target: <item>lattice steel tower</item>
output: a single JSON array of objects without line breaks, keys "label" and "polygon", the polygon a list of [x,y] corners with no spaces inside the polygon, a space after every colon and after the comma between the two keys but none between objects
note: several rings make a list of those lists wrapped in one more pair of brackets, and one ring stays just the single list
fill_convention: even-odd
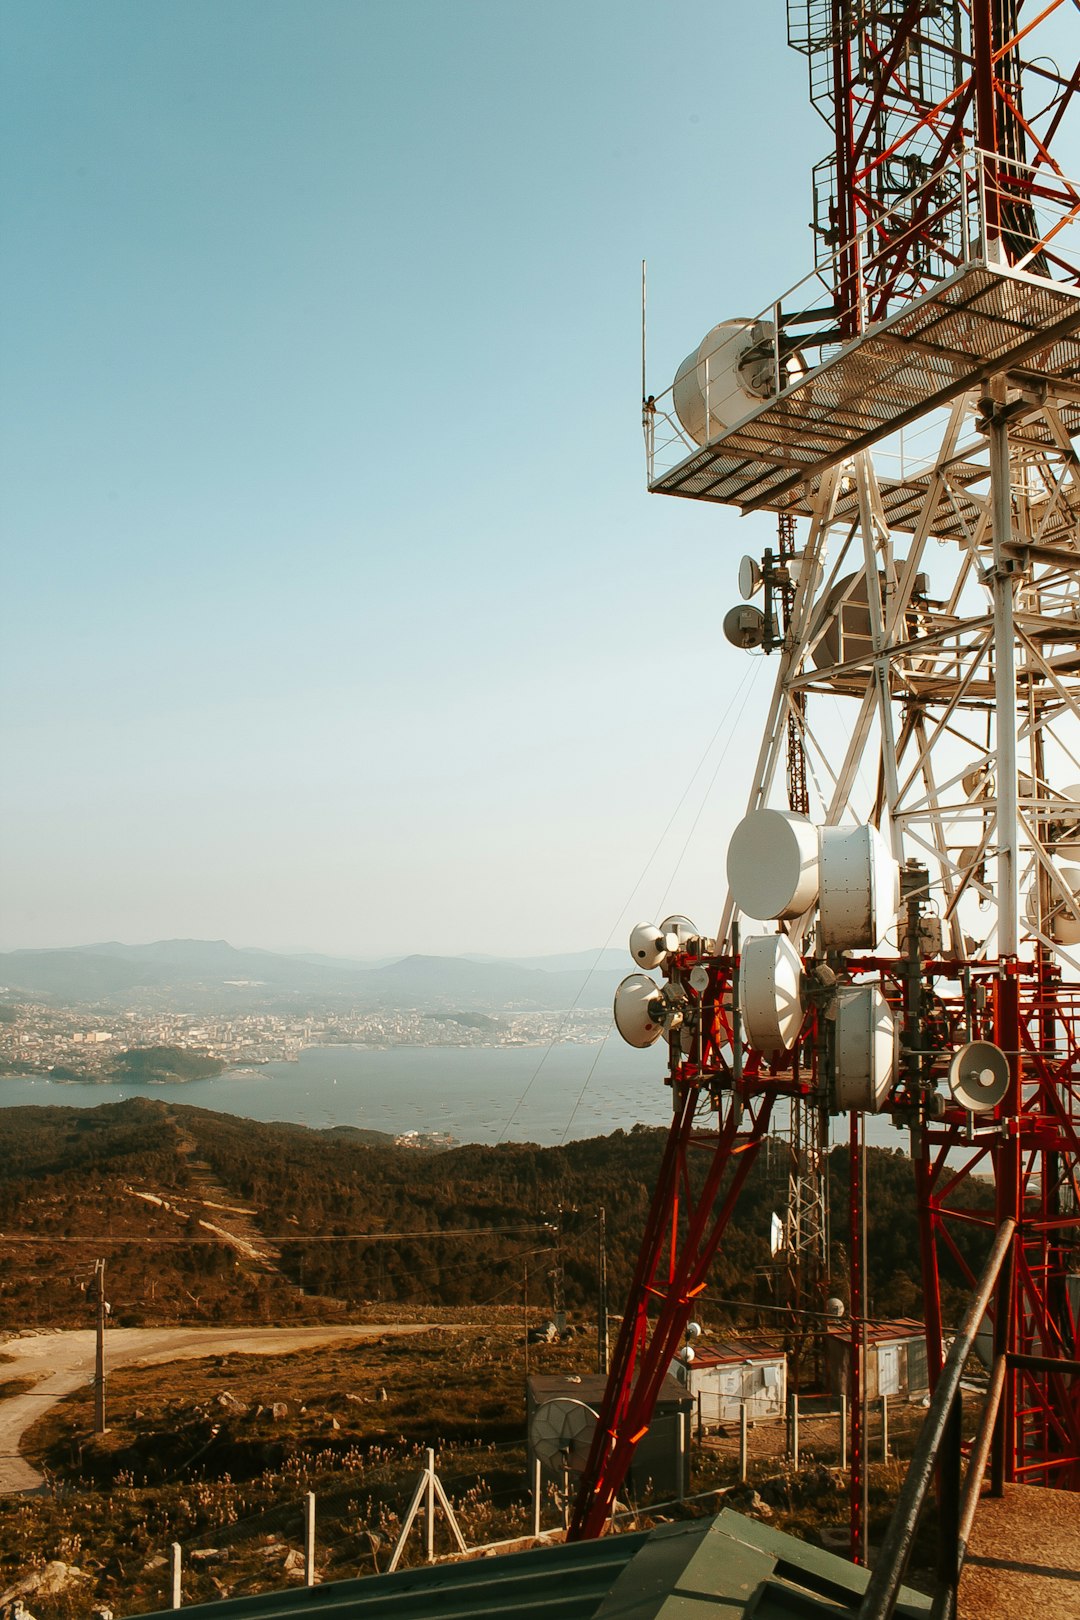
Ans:
[{"label": "lattice steel tower", "polygon": [[[652,491],[781,515],[780,550],[739,570],[746,600],[723,623],[729,641],[776,655],[776,682],[728,866],[730,889],[714,939],[675,920],[635,934],[639,971],[622,986],[615,1018],[632,1045],[667,1038],[674,1117],[571,1533],[593,1535],[603,1527],[777,1104],[847,1117],[853,1151],[872,1113],[909,1132],[921,1234],[928,1367],[933,1382],[942,1364],[941,1264],[972,1280],[997,1228],[1013,1219],[1017,1231],[990,1311],[1004,1370],[999,1425],[1008,1478],[1080,1489],[1080,942],[1080,483],[1074,439],[1080,428],[1080,192],[1053,155],[1074,115],[1080,65],[1057,66],[1051,53],[1066,0],[1026,7],[1019,0],[823,1],[789,6],[789,39],[808,58],[812,99],[832,130],[832,148],[813,176],[818,262],[807,279],[750,320],[722,320],[684,361],[670,390],[644,402],[648,478]],[[863,1315],[858,1267],[850,1279],[853,1322]],[[972,1195],[980,1176],[992,1180],[992,1206]],[[852,1551],[862,1554],[862,1524],[855,1504]]]}]

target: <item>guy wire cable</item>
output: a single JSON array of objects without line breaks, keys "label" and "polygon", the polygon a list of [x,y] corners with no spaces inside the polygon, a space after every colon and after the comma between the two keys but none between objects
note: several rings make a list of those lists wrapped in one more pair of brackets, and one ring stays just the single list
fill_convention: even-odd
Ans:
[{"label": "guy wire cable", "polygon": [[[661,838],[662,842],[673,822],[732,708],[740,693],[744,694],[729,736],[722,750],[672,871],[656,914],[661,915],[665,909],[671,889],[731,745],[735,730],[750,698],[759,673],[759,664],[752,660],[742,681],[732,697],[711,739],[706,752],[690,780]],[[560,1139],[560,1145],[565,1144],[568,1133],[576,1117],[611,1033],[610,1026],[605,1032]],[[629,906],[629,900],[615,925],[617,927]],[[615,931],[613,927],[605,944],[605,949]],[[649,863],[657,853],[655,849]]]},{"label": "guy wire cable", "polygon": [[[745,671],[704,750],[663,830],[659,836],[641,872],[596,956],[593,966],[586,975],[578,992],[565,1014],[561,1025],[545,1049],[535,1070],[518,1099],[495,1145],[501,1145],[515,1121],[554,1046],[558,1043],[570,1015],[576,1008],[590,980],[647,875],[721,732],[732,707],[754,674],[754,667],[752,663]],[[574,1112],[580,1104],[580,1096]]]}]

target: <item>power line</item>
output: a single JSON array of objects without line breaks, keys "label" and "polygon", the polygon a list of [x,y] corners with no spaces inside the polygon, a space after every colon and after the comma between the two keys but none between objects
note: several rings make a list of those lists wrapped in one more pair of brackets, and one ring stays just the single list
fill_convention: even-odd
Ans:
[{"label": "power line", "polygon": [[297,1244],[361,1242],[393,1242],[417,1239],[472,1238],[533,1233],[547,1230],[544,1223],[493,1228],[417,1229],[398,1232],[359,1232],[340,1234],[259,1234],[256,1238],[211,1236],[154,1236],[104,1237],[97,1234],[75,1235],[68,1234],[44,1235],[0,1233],[0,1244],[90,1244],[166,1246],[190,1247],[200,1245],[233,1248],[238,1241],[254,1248],[261,1244]]}]

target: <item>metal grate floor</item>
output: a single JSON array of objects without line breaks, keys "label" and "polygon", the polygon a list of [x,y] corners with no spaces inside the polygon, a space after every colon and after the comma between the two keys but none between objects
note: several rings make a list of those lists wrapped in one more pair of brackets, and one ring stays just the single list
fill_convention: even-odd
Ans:
[{"label": "metal grate floor", "polygon": [[[1068,426],[1080,430],[1080,290],[979,262],[970,264],[892,317],[870,330],[731,429],[653,481],[651,491],[738,506],[744,510],[767,509],[807,513],[821,473],[1000,372],[1020,371],[1028,382],[1058,384],[1069,400],[1065,413]],[[902,531],[913,524],[927,486],[918,479],[883,481],[882,490],[889,525]],[[954,494],[942,500],[940,534],[961,529]]]}]

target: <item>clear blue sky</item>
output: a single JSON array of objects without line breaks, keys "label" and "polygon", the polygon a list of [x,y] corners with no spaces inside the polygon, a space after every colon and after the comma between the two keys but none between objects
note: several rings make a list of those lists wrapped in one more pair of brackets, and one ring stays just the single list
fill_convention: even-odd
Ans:
[{"label": "clear blue sky", "polygon": [[755,311],[810,267],[809,171],[829,137],[806,100],[804,60],[786,48],[784,5],[673,0],[93,0],[6,2],[0,32],[0,209],[2,213],[4,632],[3,947],[191,936],[364,955],[410,951],[532,953],[597,945],[665,906],[716,924],[725,852],[773,669],[727,647],[718,631],[742,552],[768,544],[774,523],[646,495],[640,434],[639,274],[650,260],[650,388],[658,393],[714,321]]}]

